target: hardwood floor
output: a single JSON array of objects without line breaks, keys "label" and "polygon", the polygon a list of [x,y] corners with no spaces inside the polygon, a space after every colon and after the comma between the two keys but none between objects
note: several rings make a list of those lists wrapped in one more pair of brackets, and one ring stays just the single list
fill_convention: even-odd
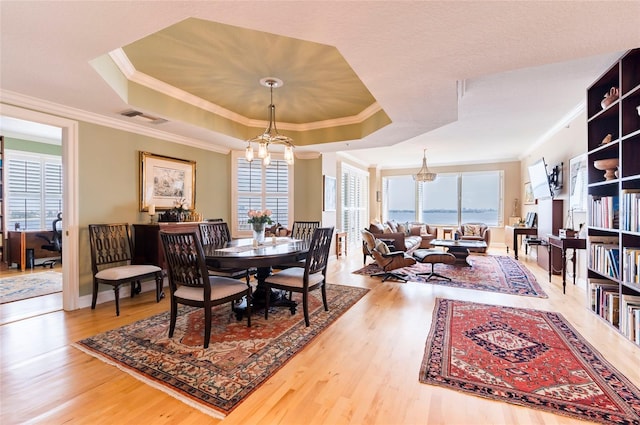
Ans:
[{"label": "hardwood floor", "polygon": [[[372,288],[366,296],[313,341],[223,420],[214,419],[117,369],[70,346],[72,342],[149,316],[168,309],[168,297],[156,304],[153,291],[121,300],[121,317],[115,317],[113,302],[100,305],[93,311],[88,308],[71,312],[58,311],[0,325],[1,364],[0,421],[3,425],[23,423],[50,424],[190,424],[213,423],[234,424],[575,424],[583,422],[540,411],[489,400],[419,383],[418,374],[436,298],[450,298],[560,312],[601,353],[636,385],[640,387],[640,348],[632,344],[587,309],[585,291],[578,286],[568,285],[566,295],[562,295],[561,282],[555,275],[549,284],[546,272],[525,256],[521,256],[548,294],[548,299],[504,295],[428,284],[386,282],[350,273],[362,266],[362,255],[354,249],[351,256],[330,262],[328,282]],[[490,253],[505,254],[492,248]]]}]

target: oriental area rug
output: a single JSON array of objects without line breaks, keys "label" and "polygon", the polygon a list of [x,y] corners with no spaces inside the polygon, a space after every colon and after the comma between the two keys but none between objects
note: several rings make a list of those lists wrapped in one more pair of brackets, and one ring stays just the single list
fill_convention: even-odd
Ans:
[{"label": "oriental area rug", "polygon": [[438,298],[419,376],[420,382],[449,388],[498,401],[502,401],[580,419],[609,424],[640,424],[640,390],[609,363],[558,313],[443,299]]},{"label": "oriental area rug", "polygon": [[[418,276],[417,273],[425,273],[431,271],[431,264],[417,263],[412,266],[396,270],[407,275],[409,281],[414,282],[437,284],[453,287],[503,293],[507,294],[545,298],[549,298],[543,290],[532,273],[520,262],[508,256],[474,255],[469,257],[473,267],[467,267],[455,265],[435,264],[435,272],[451,278],[451,282],[436,277],[426,280],[426,276]],[[369,275],[383,271],[377,264],[373,263],[353,272],[357,274]]]},{"label": "oriental area rug", "polygon": [[292,315],[289,309],[276,307],[270,310],[268,321],[264,319],[264,311],[254,311],[250,329],[245,319],[238,322],[228,303],[214,308],[210,344],[207,349],[203,349],[204,325],[204,309],[180,306],[177,322],[173,338],[168,337],[169,311],[77,342],[73,346],[106,362],[212,416],[224,417],[318,335],[366,294],[369,289],[337,285],[327,285],[328,311],[324,311],[320,291],[312,291],[309,296],[310,327],[305,326],[301,301],[295,293],[293,299],[300,302],[296,315]]},{"label": "oriental area rug", "polygon": [[46,272],[23,274],[7,277],[0,279],[0,304],[2,304],[55,293],[62,291],[62,273],[51,271]]}]

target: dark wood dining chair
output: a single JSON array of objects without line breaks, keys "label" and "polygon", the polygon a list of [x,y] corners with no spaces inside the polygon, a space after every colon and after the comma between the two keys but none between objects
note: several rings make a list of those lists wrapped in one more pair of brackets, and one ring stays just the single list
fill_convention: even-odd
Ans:
[{"label": "dark wood dining chair", "polygon": [[[323,302],[325,311],[328,311],[328,307],[326,295],[326,272],[328,261],[330,247],[334,229],[333,227],[315,229],[310,243],[310,247],[306,257],[304,268],[294,267],[282,270],[266,278],[265,283],[266,293],[268,294],[272,288],[298,293],[302,293],[303,301],[303,309],[306,327],[310,325],[309,319],[308,304],[309,291],[321,289]],[[265,319],[268,319],[269,303],[269,297],[266,297],[265,314]]]},{"label": "dark wood dining chair", "polygon": [[246,297],[247,311],[246,309],[247,327],[251,327],[251,286],[234,279],[210,275],[205,260],[204,250],[196,232],[188,232],[180,233],[160,231],[160,235],[166,259],[170,293],[170,319],[169,338],[173,337],[177,320],[178,304],[200,307],[204,309],[205,322],[204,341],[204,348],[208,348],[211,333],[212,321],[212,307],[229,302],[233,311],[234,301],[240,301]]},{"label": "dark wood dining chair", "polygon": [[[199,224],[200,238],[203,245],[212,245],[218,247],[224,247],[225,244],[231,240],[231,237],[227,222],[207,222]],[[248,285],[250,282],[251,275],[256,273],[256,269],[226,268],[222,268],[212,264],[207,264],[210,275],[233,278],[245,278]]]},{"label": "dark wood dining chair", "polygon": [[158,303],[164,296],[162,289],[163,285],[163,276],[161,267],[153,265],[144,265],[132,264],[133,247],[129,225],[125,222],[115,224],[92,224],[88,225],[90,242],[93,279],[92,303],[91,308],[95,310],[97,299],[99,284],[105,284],[113,286],[116,310],[116,315],[119,316],[119,292],[121,285],[131,283],[131,297],[141,292],[141,282],[154,279],[156,283],[156,299]]},{"label": "dark wood dining chair", "polygon": [[320,227],[320,221],[294,221],[292,226],[291,233],[290,237],[296,239],[307,240],[311,240],[314,233],[314,230]]}]

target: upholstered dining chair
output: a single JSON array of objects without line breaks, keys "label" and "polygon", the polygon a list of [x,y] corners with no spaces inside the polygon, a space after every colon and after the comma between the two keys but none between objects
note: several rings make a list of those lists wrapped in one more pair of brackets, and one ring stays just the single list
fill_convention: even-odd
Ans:
[{"label": "upholstered dining chair", "polygon": [[[294,221],[289,237],[293,239],[307,240],[311,240],[312,237],[315,230],[320,227],[320,221]],[[305,258],[300,258],[295,261],[288,263],[280,264],[273,267],[279,269],[284,269],[292,267],[301,267],[301,268],[305,266]]]},{"label": "upholstered dining chair", "polygon": [[113,286],[116,310],[116,315],[119,316],[119,289],[124,284],[131,283],[131,297],[141,292],[141,282],[154,279],[156,283],[156,299],[158,303],[164,296],[162,289],[163,283],[162,269],[154,265],[142,265],[132,264],[133,247],[129,225],[125,223],[115,224],[92,224],[88,225],[90,242],[93,279],[92,310],[96,307],[98,288],[101,283]]},{"label": "upholstered dining chair", "polygon": [[291,229],[291,233],[290,237],[296,239],[306,240],[310,240],[313,236],[315,229],[320,227],[320,221],[294,221]]},{"label": "upholstered dining chair", "polygon": [[251,286],[234,279],[210,275],[205,260],[204,250],[196,232],[186,232],[182,233],[159,231],[166,258],[170,292],[170,319],[169,338],[173,337],[177,320],[178,304],[200,307],[204,309],[205,322],[204,341],[204,349],[208,348],[210,340],[212,321],[212,307],[229,302],[233,311],[234,301],[241,301],[245,296],[247,301],[247,326],[251,327]]},{"label": "upholstered dining chair", "polygon": [[[212,245],[222,247],[229,241],[231,240],[230,231],[226,222],[221,221],[219,222],[209,222],[199,223],[200,238],[203,245]],[[210,275],[233,278],[245,278],[248,285],[249,284],[251,275],[257,271],[254,269],[227,268],[218,267],[208,264],[209,273]]]},{"label": "upholstered dining chair", "polygon": [[[279,289],[292,292],[302,293],[303,301],[303,309],[306,327],[310,326],[308,306],[309,291],[321,289],[323,302],[325,311],[328,311],[328,307],[326,295],[326,272],[330,247],[334,229],[333,227],[315,229],[310,244],[309,250],[306,257],[304,268],[294,267],[282,270],[268,277],[265,281],[266,294],[270,293],[271,288]],[[268,319],[269,305],[269,298],[267,295],[265,309],[265,319]]]}]

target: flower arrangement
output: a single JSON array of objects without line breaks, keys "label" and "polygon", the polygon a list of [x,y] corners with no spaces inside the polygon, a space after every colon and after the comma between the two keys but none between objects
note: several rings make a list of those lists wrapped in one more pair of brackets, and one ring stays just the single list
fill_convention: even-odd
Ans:
[{"label": "flower arrangement", "polygon": [[272,214],[271,210],[265,209],[264,211],[256,210],[249,210],[248,213],[249,218],[248,221],[249,224],[256,224],[254,223],[266,224],[264,223],[272,224],[271,214]]},{"label": "flower arrangement", "polygon": [[179,198],[174,201],[173,211],[178,214],[183,214],[189,211],[188,205],[185,198]]}]

